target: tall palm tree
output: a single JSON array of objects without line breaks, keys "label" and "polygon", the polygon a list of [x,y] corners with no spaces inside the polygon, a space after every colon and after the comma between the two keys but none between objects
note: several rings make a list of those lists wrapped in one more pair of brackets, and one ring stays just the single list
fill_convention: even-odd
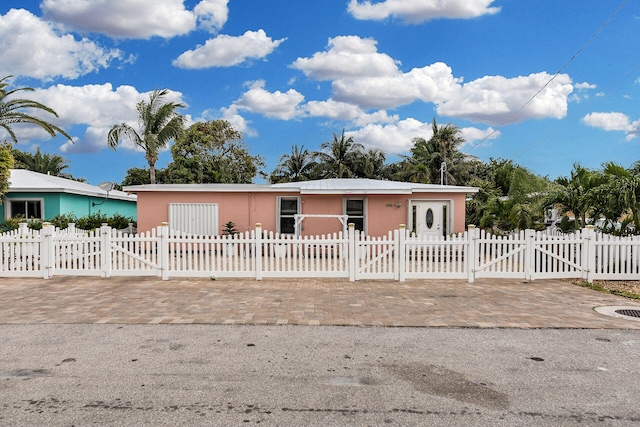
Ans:
[{"label": "tall palm tree", "polygon": [[353,137],[346,137],[343,129],[341,136],[334,134],[332,141],[328,141],[321,144],[321,151],[315,153],[319,161],[319,167],[323,178],[351,178],[356,176],[357,167],[356,166],[358,159],[362,154],[364,148],[362,144],[354,142]]},{"label": "tall palm tree", "polygon": [[13,95],[21,91],[32,91],[35,89],[28,87],[22,87],[11,90],[7,90],[8,83],[7,80],[13,76],[6,76],[0,80],[0,128],[3,128],[9,135],[14,143],[18,142],[17,138],[13,130],[12,126],[16,124],[32,124],[40,127],[53,137],[58,133],[64,136],[72,142],[72,139],[63,129],[44,120],[29,114],[29,110],[40,110],[58,117],[57,113],[52,109],[36,101],[22,98],[16,98],[8,99]]},{"label": "tall palm tree", "polygon": [[136,106],[140,133],[126,123],[114,125],[109,132],[107,137],[109,146],[115,150],[119,143],[120,139],[126,136],[130,141],[145,151],[145,158],[149,164],[150,184],[156,184],[155,164],[158,159],[159,151],[167,146],[170,140],[175,139],[182,132],[184,124],[184,118],[175,110],[186,107],[183,103],[169,102],[164,101],[169,90],[155,90],[150,94],[149,102],[143,101],[138,102]]},{"label": "tall palm tree", "polygon": [[314,155],[302,146],[293,145],[291,153],[282,155],[277,166],[271,175],[271,181],[275,183],[282,182],[292,182],[305,181],[313,178],[313,174],[314,170],[317,165],[314,159]]}]

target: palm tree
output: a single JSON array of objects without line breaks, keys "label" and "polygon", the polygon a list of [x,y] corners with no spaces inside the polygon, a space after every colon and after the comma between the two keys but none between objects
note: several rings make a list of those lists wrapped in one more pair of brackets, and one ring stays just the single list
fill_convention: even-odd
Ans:
[{"label": "palm tree", "polygon": [[115,150],[121,138],[125,136],[133,143],[145,151],[145,158],[149,164],[150,184],[156,184],[155,164],[158,160],[159,150],[167,146],[170,140],[175,139],[183,131],[184,119],[175,109],[186,107],[183,103],[165,102],[165,97],[169,90],[154,90],[150,95],[149,102],[143,101],[138,102],[136,106],[140,132],[125,123],[114,125],[109,132],[107,137],[109,146]]},{"label": "palm tree", "polygon": [[57,113],[52,109],[38,102],[28,99],[19,98],[7,99],[12,95],[22,91],[32,91],[35,89],[28,87],[22,87],[7,91],[8,83],[5,81],[13,76],[6,76],[0,80],[0,127],[4,129],[9,135],[14,143],[18,142],[17,138],[12,128],[12,125],[19,124],[32,124],[41,127],[54,138],[57,132],[73,142],[72,138],[61,128],[37,117],[31,115],[23,110],[41,110],[58,117]]},{"label": "palm tree", "polygon": [[432,124],[432,136],[427,140],[422,137],[417,137],[412,140],[411,157],[404,157],[402,171],[399,176],[402,180],[425,183],[457,184],[465,174],[467,156],[459,151],[460,146],[464,143],[464,138],[460,135],[461,131],[457,126],[450,124],[438,126],[434,117]]},{"label": "palm tree", "polygon": [[575,215],[574,228],[577,230],[585,226],[587,217],[593,210],[596,204],[594,201],[594,192],[595,188],[604,183],[604,178],[599,174],[583,167],[576,163],[573,166],[570,177],[561,177],[556,180],[557,186],[551,190],[545,199],[544,204],[549,207],[559,205],[562,213],[571,212]]},{"label": "palm tree", "polygon": [[315,154],[319,161],[319,165],[320,173],[323,178],[351,178],[356,176],[357,167],[356,166],[358,159],[362,154],[364,148],[362,144],[355,143],[352,137],[345,138],[344,130],[339,138],[337,134],[333,134],[333,140],[322,143],[320,147],[322,151],[317,152]]},{"label": "palm tree", "polygon": [[69,167],[68,160],[58,154],[41,153],[39,146],[34,154],[17,150],[13,150],[13,155],[15,159],[16,167],[20,169],[25,169],[36,172],[56,176],[69,177],[69,174],[62,172]]},{"label": "palm tree", "polygon": [[611,224],[614,224],[620,220],[628,222],[632,223],[637,233],[640,229],[640,175],[634,167],[627,169],[612,162],[603,164],[603,172],[605,183],[593,191],[594,197],[598,202],[600,213],[608,219]]},{"label": "palm tree", "polygon": [[314,159],[314,155],[302,146],[293,145],[291,154],[285,154],[280,158],[277,166],[270,176],[273,183],[284,182],[292,182],[305,181],[313,178],[313,172],[317,165]]},{"label": "palm tree", "polygon": [[387,174],[385,162],[386,162],[386,155],[381,149],[373,148],[366,151],[356,158],[356,172],[358,177],[373,179],[383,179],[387,178]]}]

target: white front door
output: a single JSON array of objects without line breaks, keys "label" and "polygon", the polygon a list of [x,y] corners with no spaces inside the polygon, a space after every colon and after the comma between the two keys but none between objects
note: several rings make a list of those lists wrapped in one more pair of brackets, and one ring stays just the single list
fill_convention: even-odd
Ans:
[{"label": "white front door", "polygon": [[448,202],[414,202],[413,209],[413,220],[414,230],[417,235],[423,235],[440,237],[448,233]]}]

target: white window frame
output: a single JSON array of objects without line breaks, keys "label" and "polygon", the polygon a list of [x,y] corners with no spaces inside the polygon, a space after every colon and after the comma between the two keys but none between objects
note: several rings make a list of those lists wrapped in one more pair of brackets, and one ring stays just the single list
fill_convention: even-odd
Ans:
[{"label": "white window frame", "polygon": [[[284,217],[291,217],[295,224],[295,215],[300,214],[301,212],[301,196],[277,196],[276,201],[276,233],[283,234],[281,231],[281,218],[283,217],[281,213],[281,200],[296,200],[297,204],[297,212],[293,214],[288,214]],[[294,226],[294,233],[285,233],[288,234],[295,234],[295,225]]]},{"label": "white window frame", "polygon": [[363,200],[363,213],[362,217],[363,221],[363,233],[368,234],[368,197],[343,197],[343,214],[349,216],[347,212],[347,204],[348,200]]},{"label": "white window frame", "polygon": [[[44,220],[44,215],[45,209],[44,198],[15,198],[17,199],[9,198],[4,198],[3,205],[5,206],[4,213],[5,219],[11,219],[14,215],[12,211],[12,203],[17,203],[21,202],[25,203],[30,202],[39,202],[40,208],[41,217],[36,219]],[[28,220],[33,218],[25,218]]]}]

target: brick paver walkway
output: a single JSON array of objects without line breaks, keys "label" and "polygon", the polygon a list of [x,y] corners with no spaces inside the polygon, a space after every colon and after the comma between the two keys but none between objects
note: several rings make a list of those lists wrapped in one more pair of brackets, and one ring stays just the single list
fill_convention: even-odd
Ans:
[{"label": "brick paver walkway", "polygon": [[473,283],[457,280],[413,280],[402,283],[391,281],[370,281],[350,282],[342,279],[228,280],[191,279],[162,281],[155,278],[117,278],[55,277],[49,280],[16,278],[0,278],[0,324],[27,323],[112,323],[135,324],[172,323],[343,325],[508,328],[595,328],[640,329],[640,323],[599,314],[592,309],[597,306],[640,306],[629,300],[579,287],[560,280],[523,281],[486,279]]}]

